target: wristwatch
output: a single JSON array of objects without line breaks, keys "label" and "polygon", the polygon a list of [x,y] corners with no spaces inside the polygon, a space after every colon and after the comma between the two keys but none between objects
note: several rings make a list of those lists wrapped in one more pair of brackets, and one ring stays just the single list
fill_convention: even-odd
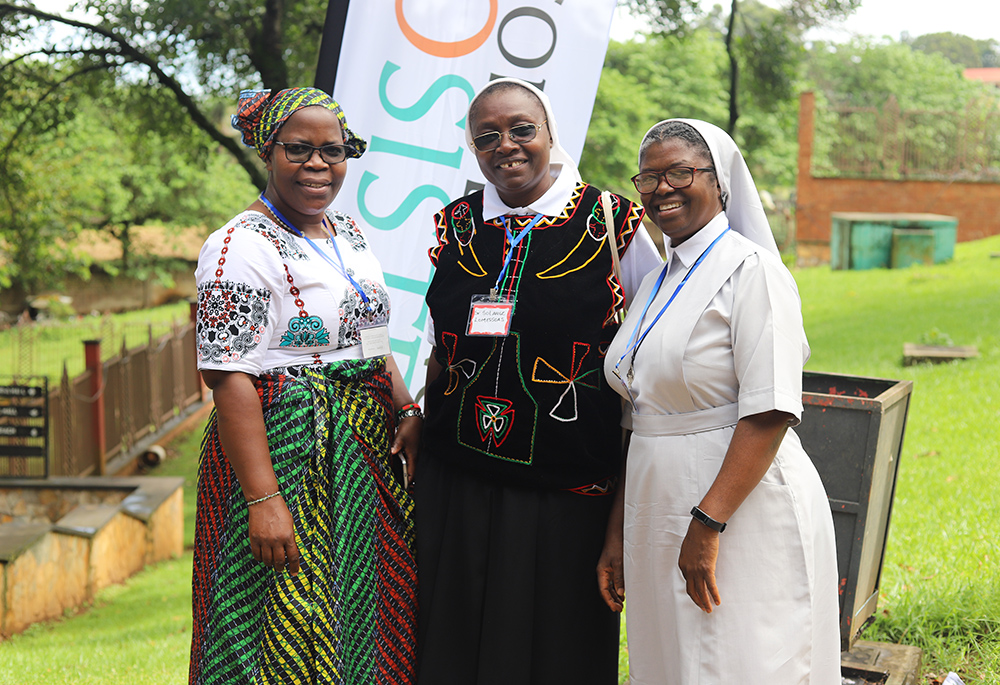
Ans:
[{"label": "wristwatch", "polygon": [[719,533],[722,533],[726,528],[727,524],[724,522],[720,522],[714,519],[704,512],[698,506],[694,506],[690,513],[695,520],[714,530]]}]

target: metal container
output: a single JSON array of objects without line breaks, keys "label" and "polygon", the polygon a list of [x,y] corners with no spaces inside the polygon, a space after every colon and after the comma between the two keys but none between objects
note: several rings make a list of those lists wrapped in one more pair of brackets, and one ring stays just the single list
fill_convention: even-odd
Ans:
[{"label": "metal container", "polygon": [[848,651],[862,628],[871,621],[876,608],[891,511],[913,382],[822,373],[805,372],[803,376],[803,419],[796,431],[819,473],[827,493],[833,514],[840,581],[841,650]]},{"label": "metal container", "polygon": [[916,264],[930,265],[934,263],[934,231],[929,229],[892,229],[891,268],[904,268]]},{"label": "metal container", "polygon": [[[846,269],[861,270],[894,266],[897,259],[895,255],[897,231],[930,231],[933,238],[932,263],[940,263],[952,259],[957,235],[957,217],[933,214],[843,212],[831,214],[831,268],[836,269]],[[898,259],[904,265],[911,263],[904,255]],[[904,242],[901,249],[912,247]],[[921,243],[927,238],[916,238]],[[927,249],[922,245],[921,250]]]}]

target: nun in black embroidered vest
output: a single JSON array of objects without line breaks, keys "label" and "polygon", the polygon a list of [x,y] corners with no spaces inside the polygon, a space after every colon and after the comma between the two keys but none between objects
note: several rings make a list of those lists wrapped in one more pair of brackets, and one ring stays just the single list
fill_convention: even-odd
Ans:
[{"label": "nun in black embroidered vest", "polygon": [[[428,365],[424,443],[416,479],[420,605],[418,681],[426,684],[617,683],[618,615],[602,604],[595,577],[621,457],[621,402],[602,377],[605,350],[618,329],[617,315],[647,272],[660,264],[660,257],[641,224],[643,208],[614,194],[606,217],[599,190],[581,181],[576,165],[560,145],[548,97],[532,86],[512,78],[490,82],[470,103],[465,134],[487,181],[485,188],[451,203],[435,215],[438,244],[429,252],[436,271],[427,293],[434,347]],[[620,270],[613,267],[612,248],[620,258]]]}]

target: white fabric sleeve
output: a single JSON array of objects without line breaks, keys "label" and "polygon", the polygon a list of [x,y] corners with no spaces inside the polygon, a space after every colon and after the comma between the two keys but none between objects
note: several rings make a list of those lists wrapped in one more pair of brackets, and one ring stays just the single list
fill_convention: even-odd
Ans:
[{"label": "white fabric sleeve", "polygon": [[631,306],[634,297],[645,275],[654,269],[662,265],[663,261],[644,224],[641,224],[621,260],[622,278],[622,285],[625,292],[627,306]]},{"label": "white fabric sleeve", "polygon": [[[197,335],[198,368],[245,372],[253,376],[261,373],[266,352],[280,317],[286,283],[285,274],[277,248],[263,236],[251,230],[236,226],[227,245],[225,240],[229,234],[229,224],[213,233],[203,244],[195,274],[198,290]],[[216,276],[223,247],[227,247],[221,276]]]},{"label": "white fabric sleeve", "polygon": [[733,312],[731,321],[734,365],[739,385],[739,417],[743,417],[772,410],[787,412],[795,417],[796,426],[802,414],[802,368],[809,355],[809,348],[803,327],[800,300],[794,279],[781,262],[766,252],[749,256],[732,277],[734,290]]}]

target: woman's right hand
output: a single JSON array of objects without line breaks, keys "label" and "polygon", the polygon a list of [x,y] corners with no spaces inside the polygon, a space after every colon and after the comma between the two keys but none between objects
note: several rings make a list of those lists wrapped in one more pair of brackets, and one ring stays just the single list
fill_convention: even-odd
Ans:
[{"label": "woman's right hand", "polygon": [[282,497],[278,496],[250,506],[249,511],[249,542],[254,559],[266,566],[270,567],[279,572],[286,570],[293,575],[298,574],[300,567],[300,554],[296,542],[292,516]]},{"label": "woman's right hand", "polygon": [[603,549],[597,565],[597,571],[599,590],[602,598],[611,610],[615,612],[621,612],[624,606],[625,592],[623,556],[623,539],[620,534],[616,535],[610,530],[607,535]]},{"label": "woman's right hand", "polygon": [[602,598],[612,611],[617,612],[623,611],[625,598],[624,557],[624,492],[625,470],[623,463],[618,486],[615,493],[606,530],[604,546],[597,565],[598,586]]},{"label": "woman's right hand", "polygon": [[713,607],[721,604],[721,598],[716,582],[715,570],[719,551],[719,533],[692,519],[689,524],[688,532],[682,543],[678,563],[679,568],[686,582],[687,593],[693,602],[706,613],[712,613]]}]

